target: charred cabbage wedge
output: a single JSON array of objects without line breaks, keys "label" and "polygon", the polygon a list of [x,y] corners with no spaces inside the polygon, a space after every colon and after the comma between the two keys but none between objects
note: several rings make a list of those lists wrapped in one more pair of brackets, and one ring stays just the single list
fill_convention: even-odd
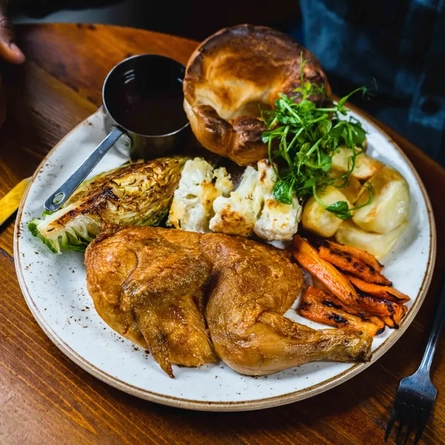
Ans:
[{"label": "charred cabbage wedge", "polygon": [[175,156],[156,159],[151,161],[140,161],[124,165],[115,169],[101,174],[82,184],[79,188],[63,206],[55,212],[44,212],[41,218],[36,218],[28,223],[28,228],[34,236],[39,237],[46,246],[55,254],[60,254],[64,250],[84,251],[86,247],[95,237],[99,232],[102,222],[124,225],[144,226],[149,225],[154,226],[159,224],[167,214],[184,165],[188,158],[184,156]]}]

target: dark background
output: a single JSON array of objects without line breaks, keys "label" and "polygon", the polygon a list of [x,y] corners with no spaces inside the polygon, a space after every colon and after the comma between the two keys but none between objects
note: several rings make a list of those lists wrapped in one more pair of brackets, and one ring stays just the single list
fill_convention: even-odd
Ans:
[{"label": "dark background", "polygon": [[182,36],[200,41],[223,27],[246,23],[271,26],[286,32],[294,30],[298,23],[299,13],[297,0],[278,0],[263,2],[256,0],[225,0],[221,1],[201,0],[159,0],[155,1],[147,0],[16,0],[10,0],[10,12],[15,23],[44,22],[66,22],[107,23],[118,25],[135,27]]}]

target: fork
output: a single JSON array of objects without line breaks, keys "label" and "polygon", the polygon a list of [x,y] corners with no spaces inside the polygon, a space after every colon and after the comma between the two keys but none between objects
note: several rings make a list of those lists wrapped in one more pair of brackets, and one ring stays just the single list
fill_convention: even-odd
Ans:
[{"label": "fork", "polygon": [[413,374],[401,380],[397,391],[396,396],[384,437],[384,442],[386,442],[389,436],[395,421],[399,419],[399,426],[395,440],[398,444],[399,436],[402,441],[402,430],[406,426],[404,445],[407,444],[410,436],[415,428],[415,435],[413,445],[417,444],[424,430],[433,407],[437,394],[437,390],[431,381],[430,374],[430,370],[438,338],[445,319],[445,281],[443,281],[438,307],[429,338],[421,363],[417,371]]}]

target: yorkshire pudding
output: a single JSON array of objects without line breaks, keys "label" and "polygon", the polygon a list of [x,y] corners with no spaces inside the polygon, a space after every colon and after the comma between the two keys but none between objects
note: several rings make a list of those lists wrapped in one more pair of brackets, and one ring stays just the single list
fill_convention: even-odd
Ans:
[{"label": "yorkshire pudding", "polygon": [[202,42],[191,56],[187,64],[183,82],[184,100],[184,108],[190,122],[192,130],[200,144],[210,151],[226,157],[243,166],[255,163],[266,156],[268,147],[260,140],[265,127],[260,117],[260,109],[271,109],[280,92],[290,95],[300,84],[302,78],[316,84],[324,86],[326,95],[330,95],[330,88],[325,74],[315,56],[289,36],[269,27],[243,24],[238,26],[222,29]]}]

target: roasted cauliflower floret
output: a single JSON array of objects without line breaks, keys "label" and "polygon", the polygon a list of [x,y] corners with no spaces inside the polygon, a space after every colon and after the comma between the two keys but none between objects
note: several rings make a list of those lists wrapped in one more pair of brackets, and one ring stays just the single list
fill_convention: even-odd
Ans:
[{"label": "roasted cauliflower floret", "polygon": [[254,168],[248,165],[243,174],[240,183],[236,190],[231,192],[229,197],[220,196],[214,200],[213,209],[215,214],[210,221],[209,228],[214,232],[236,235],[248,236],[252,235],[258,214],[261,208],[261,197],[258,193],[257,185],[259,178],[259,172]]},{"label": "roasted cauliflower floret", "polygon": [[277,200],[273,195],[273,190],[277,180],[276,172],[267,160],[260,160],[258,164],[259,180],[257,186],[257,195],[261,196],[262,200],[262,210],[254,226],[254,231],[257,236],[266,240],[275,240],[280,241],[291,240],[293,236],[298,231],[298,224],[301,218],[302,208],[297,197],[293,196],[292,204],[285,204]]},{"label": "roasted cauliflower floret", "polygon": [[187,161],[183,169],[178,186],[174,193],[173,200],[169,213],[167,225],[183,230],[199,232],[209,232],[209,221],[213,214],[213,203],[215,199],[221,196],[228,196],[233,189],[233,184],[229,175],[224,167],[218,168],[214,170],[211,164],[201,158],[197,158]]},{"label": "roasted cauliflower floret", "polygon": [[224,167],[214,169],[208,162],[201,158],[186,161],[178,187],[175,192],[167,224],[183,230],[201,232],[211,231],[215,232],[249,237],[255,234],[259,237],[269,241],[279,241],[290,240],[297,231],[302,209],[298,199],[294,196],[292,204],[285,204],[277,200],[273,195],[273,190],[277,180],[275,170],[266,159],[258,162],[258,170],[251,166],[246,167],[236,190],[230,176]]},{"label": "roasted cauliflower floret", "polygon": [[230,197],[219,197],[214,201],[213,208],[215,215],[211,220],[209,226],[212,231],[235,235],[250,236],[254,234],[266,240],[273,241],[290,240],[297,231],[302,209],[297,197],[293,198],[292,204],[288,205],[277,200],[273,195],[273,190],[277,180],[275,170],[265,158],[258,162],[258,170],[250,166],[246,168],[238,188],[230,194]]}]

